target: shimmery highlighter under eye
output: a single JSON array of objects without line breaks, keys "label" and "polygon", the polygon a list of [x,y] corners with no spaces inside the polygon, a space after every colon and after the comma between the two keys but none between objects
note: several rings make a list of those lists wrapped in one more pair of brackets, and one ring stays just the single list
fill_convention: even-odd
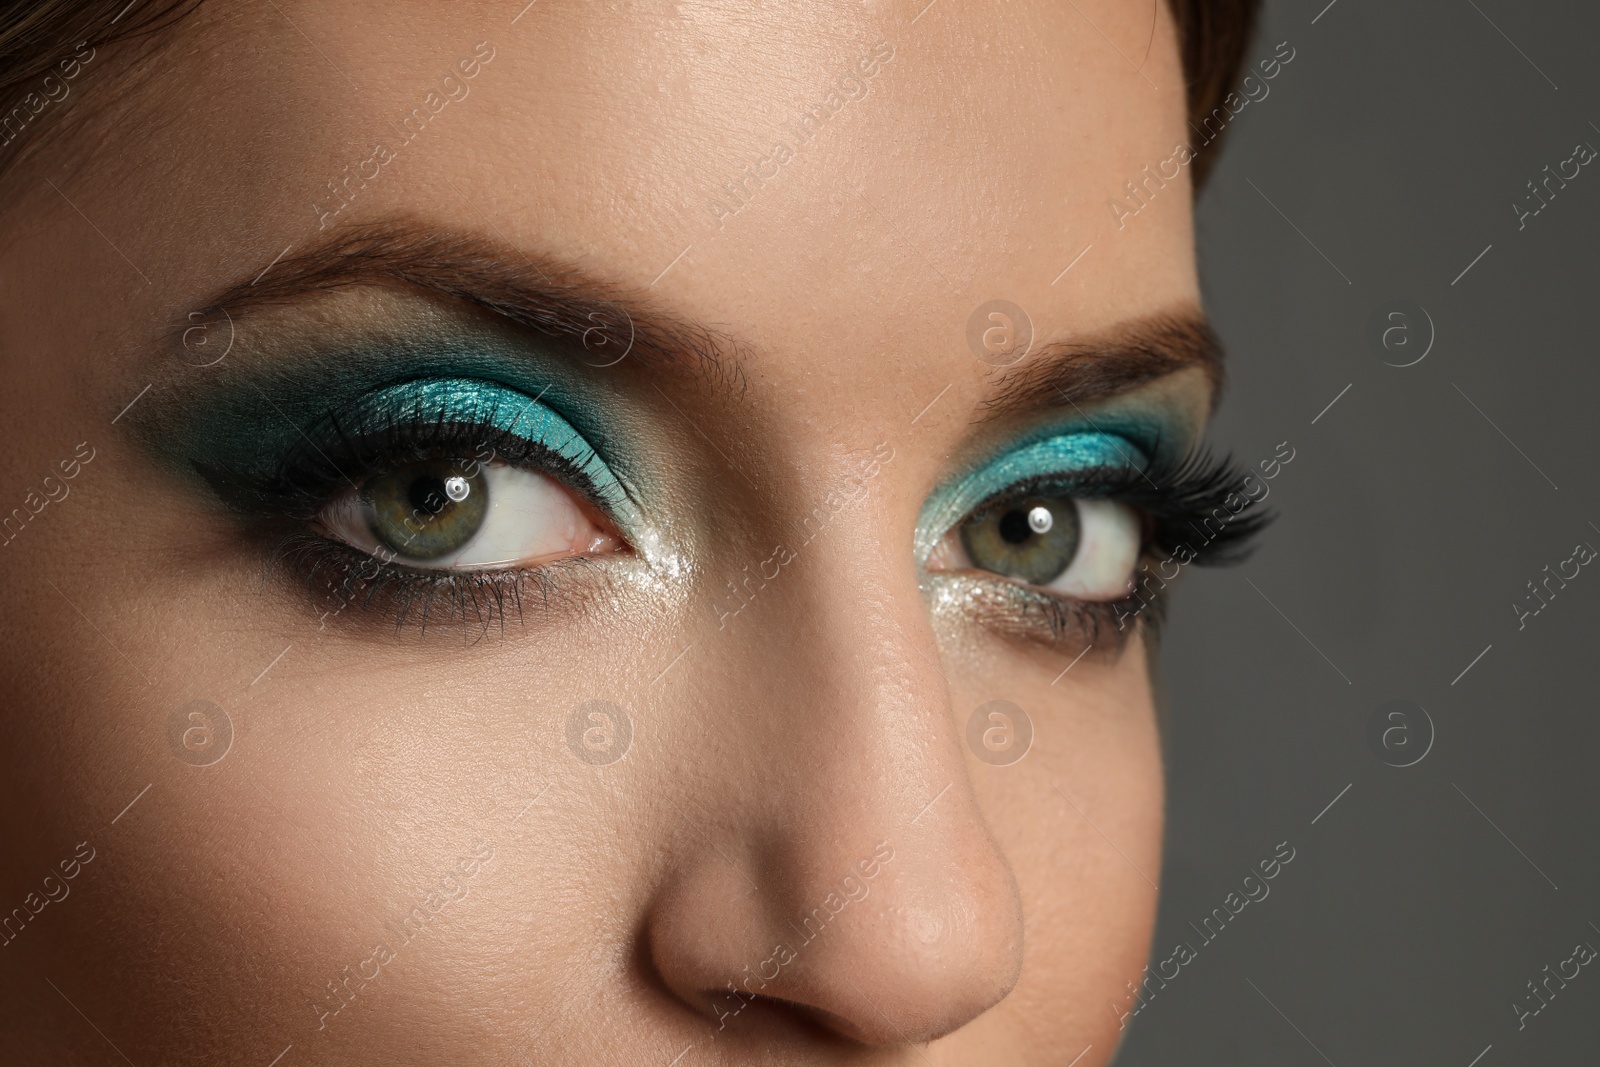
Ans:
[{"label": "shimmery highlighter under eye", "polygon": [[1144,467],[1149,462],[1145,452],[1126,438],[1101,432],[1070,432],[1040,439],[1003,453],[973,471],[935,490],[925,505],[917,526],[916,549],[918,561],[925,561],[946,532],[985,501],[1022,482],[1039,477],[1058,476],[1069,481],[1074,474],[1104,468]]}]

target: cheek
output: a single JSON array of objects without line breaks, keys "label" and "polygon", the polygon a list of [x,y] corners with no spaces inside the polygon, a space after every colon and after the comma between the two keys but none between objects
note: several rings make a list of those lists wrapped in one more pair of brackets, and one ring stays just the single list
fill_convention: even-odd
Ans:
[{"label": "cheek", "polygon": [[984,815],[1017,876],[1027,933],[1023,971],[1014,993],[990,1014],[1005,1017],[1007,1026],[1026,1016],[1042,1044],[1029,1052],[1047,1062],[1051,1043],[1076,1051],[1091,1043],[1109,1053],[1121,1035],[1109,1003],[1122,1003],[1126,981],[1138,979],[1154,928],[1162,844],[1164,787],[1159,735],[1142,640],[1134,640],[1119,659],[1092,666],[1087,659],[1053,687],[1051,671],[1029,689],[1007,694],[1030,712],[1035,732],[1033,747],[1022,761],[1004,768],[971,763]]}]

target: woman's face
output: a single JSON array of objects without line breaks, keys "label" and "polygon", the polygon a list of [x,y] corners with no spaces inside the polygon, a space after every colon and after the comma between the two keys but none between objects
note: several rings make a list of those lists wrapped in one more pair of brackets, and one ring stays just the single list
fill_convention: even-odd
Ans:
[{"label": "woman's face", "polygon": [[920,1063],[1094,1064],[1108,1061],[1153,928],[1163,787],[1139,551],[1174,486],[1133,467],[1173,470],[1203,429],[1216,368],[1197,323],[1188,168],[1170,160],[1186,132],[1177,40],[1166,7],[1132,0],[816,4],[276,2],[203,6],[142,56],[105,46],[68,83],[77,108],[5,180],[3,607],[3,1029],[23,1060],[155,1063]]}]

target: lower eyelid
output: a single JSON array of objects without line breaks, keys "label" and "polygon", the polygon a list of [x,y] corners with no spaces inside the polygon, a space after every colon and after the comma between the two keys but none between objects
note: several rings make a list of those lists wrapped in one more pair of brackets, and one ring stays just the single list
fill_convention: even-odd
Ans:
[{"label": "lower eyelid", "polygon": [[309,606],[307,622],[319,630],[338,628],[356,638],[386,636],[412,625],[424,632],[442,625],[463,630],[474,641],[494,629],[503,630],[507,621],[520,625],[558,620],[581,604],[612,597],[606,582],[586,579],[592,561],[585,557],[567,558],[536,567],[495,571],[421,570],[384,562],[345,543],[303,529],[280,539],[272,550],[269,573],[276,571],[297,599]]},{"label": "lower eyelid", "polygon": [[1071,658],[1094,648],[1110,654],[1120,653],[1141,623],[1155,624],[1160,622],[1160,611],[1141,608],[1139,601],[1080,601],[985,572],[950,571],[934,573],[928,591],[932,610],[958,616],[964,623],[975,624],[1004,638],[1039,646]]}]

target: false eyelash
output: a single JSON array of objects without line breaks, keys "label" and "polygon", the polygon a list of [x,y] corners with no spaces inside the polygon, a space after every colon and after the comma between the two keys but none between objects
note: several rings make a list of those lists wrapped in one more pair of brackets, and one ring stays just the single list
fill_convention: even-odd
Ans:
[{"label": "false eyelash", "polygon": [[362,423],[359,429],[346,427],[350,419],[336,411],[328,411],[274,469],[264,472],[241,471],[197,461],[194,468],[226,504],[245,515],[311,521],[332,494],[385,470],[431,458],[451,458],[484,463],[494,459],[552,475],[605,515],[610,508],[582,466],[595,457],[592,448],[574,459],[498,426],[498,402],[473,423],[447,419],[442,409],[431,414],[420,397],[407,408],[357,413]]},{"label": "false eyelash", "polygon": [[[1225,566],[1243,562],[1253,550],[1253,540],[1277,517],[1253,501],[1232,512],[1226,504],[1234,496],[1251,499],[1241,491],[1250,473],[1227,456],[1218,457],[1207,451],[1198,451],[1180,459],[1158,459],[1146,467],[1108,466],[1069,475],[1043,475],[1010,486],[975,509],[974,514],[1024,496],[1051,491],[1075,497],[1112,499],[1136,507],[1148,517],[1143,555],[1156,551],[1169,554],[1186,544],[1193,553],[1195,566]],[[1195,523],[1202,524],[1216,522],[1218,530],[1209,535]],[[1219,509],[1227,514],[1226,519],[1217,519]]]},{"label": "false eyelash", "polygon": [[[1190,534],[1197,535],[1201,541],[1194,562],[1205,567],[1242,564],[1255,549],[1255,540],[1277,518],[1274,512],[1264,509],[1243,490],[1248,479],[1255,476],[1228,456],[1218,457],[1203,449],[1182,460],[1153,464],[1136,486],[1126,486],[1119,498],[1146,511],[1155,521],[1150,546],[1170,554],[1181,545],[1192,545]],[[1228,518],[1218,520],[1218,532],[1208,535],[1194,524],[1215,521],[1218,509],[1228,512]],[[1228,499],[1238,496],[1247,502],[1236,511],[1227,509]]]}]

